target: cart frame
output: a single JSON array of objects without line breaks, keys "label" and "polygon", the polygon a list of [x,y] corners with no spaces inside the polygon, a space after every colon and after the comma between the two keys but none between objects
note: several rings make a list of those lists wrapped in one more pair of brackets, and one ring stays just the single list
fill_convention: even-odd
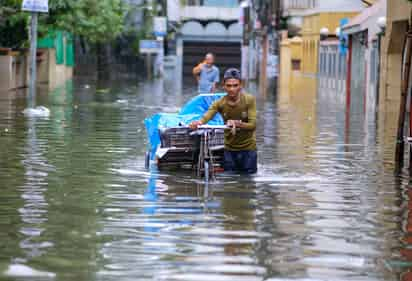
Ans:
[{"label": "cart frame", "polygon": [[[161,140],[161,144],[157,154],[157,165],[160,170],[169,167],[189,167],[195,172],[198,177],[204,176],[206,182],[215,178],[215,173],[217,168],[223,168],[224,154],[224,131],[228,127],[222,125],[218,126],[202,125],[196,130],[192,130],[188,127],[180,127],[168,128],[164,130],[160,130]],[[147,169],[150,165],[150,153],[147,151],[145,164]]]}]

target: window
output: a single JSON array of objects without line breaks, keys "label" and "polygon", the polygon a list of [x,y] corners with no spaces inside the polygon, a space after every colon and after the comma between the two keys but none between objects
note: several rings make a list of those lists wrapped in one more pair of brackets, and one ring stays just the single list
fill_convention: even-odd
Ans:
[{"label": "window", "polygon": [[330,53],[328,53],[328,63],[327,76],[330,77],[332,73],[332,54]]},{"label": "window", "polygon": [[321,49],[319,60],[319,70],[320,74],[323,74],[323,49]]},{"label": "window", "polygon": [[339,78],[341,77],[341,73],[342,65],[341,55],[337,53],[338,66],[337,67],[337,75],[335,75]]},{"label": "window", "polygon": [[296,71],[300,71],[301,69],[301,60],[292,59],[292,70]]},{"label": "window", "polygon": [[323,75],[325,75],[327,72],[327,55],[325,51],[320,55],[322,56],[321,69]]}]

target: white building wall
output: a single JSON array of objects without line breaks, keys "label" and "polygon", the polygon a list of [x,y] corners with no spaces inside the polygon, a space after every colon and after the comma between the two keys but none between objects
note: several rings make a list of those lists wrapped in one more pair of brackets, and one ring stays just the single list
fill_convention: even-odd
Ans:
[{"label": "white building wall", "polygon": [[283,0],[283,4],[284,14],[290,17],[289,23],[297,26],[301,27],[303,22],[302,18],[304,15],[321,12],[347,12],[360,11],[365,7],[361,0]]},{"label": "white building wall", "polygon": [[182,10],[181,19],[184,20],[194,19],[201,20],[220,20],[224,21],[235,20],[239,20],[240,16],[240,7],[232,8],[223,7],[189,6],[185,6]]},{"label": "white building wall", "polygon": [[284,15],[290,17],[289,22],[291,24],[296,26],[301,27],[303,23],[303,19],[302,17],[305,11],[309,10],[307,9],[312,9],[316,7],[316,1],[319,1],[317,0],[283,0],[282,5]]},{"label": "white building wall", "polygon": [[132,8],[130,10],[126,17],[126,24],[129,26],[135,27],[138,29],[142,27],[143,25],[143,11],[140,9],[135,9],[133,8],[139,7],[144,3],[143,0],[124,0],[122,1],[130,7]]},{"label": "white building wall", "polygon": [[366,7],[365,6],[362,2],[361,0],[343,0],[345,1],[339,0],[318,0],[317,2],[317,6],[316,10],[319,11],[331,11],[342,12],[359,11]]},{"label": "white building wall", "polygon": [[181,9],[180,4],[180,0],[167,0],[167,6],[168,20],[173,22],[177,22],[180,21],[180,11]]},{"label": "white building wall", "polygon": [[240,7],[237,5],[228,5],[231,3],[224,3],[220,6],[216,5],[216,6],[195,5],[183,6],[180,4],[180,0],[167,0],[168,20],[174,22],[185,20],[219,20],[226,21],[235,20],[239,20],[240,16]]}]

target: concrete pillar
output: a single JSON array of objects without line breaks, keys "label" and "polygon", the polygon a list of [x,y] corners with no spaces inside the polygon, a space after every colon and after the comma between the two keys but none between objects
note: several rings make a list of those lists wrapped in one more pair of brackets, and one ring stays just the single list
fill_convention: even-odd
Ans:
[{"label": "concrete pillar", "polygon": [[183,49],[184,47],[183,40],[181,37],[177,37],[179,38],[176,38],[176,73],[178,76],[177,78],[180,84],[179,83],[180,87],[183,79]]},{"label": "concrete pillar", "polygon": [[288,39],[284,39],[281,43],[280,48],[280,88],[282,92],[285,91],[290,92],[288,91],[290,84],[292,75],[291,71],[292,67],[291,62],[292,56],[292,52],[290,47],[290,43]]},{"label": "concrete pillar", "polygon": [[249,52],[249,79],[252,80],[256,80],[257,78],[257,66],[258,58],[257,60],[258,55],[258,51],[257,51],[255,39],[250,41]]}]

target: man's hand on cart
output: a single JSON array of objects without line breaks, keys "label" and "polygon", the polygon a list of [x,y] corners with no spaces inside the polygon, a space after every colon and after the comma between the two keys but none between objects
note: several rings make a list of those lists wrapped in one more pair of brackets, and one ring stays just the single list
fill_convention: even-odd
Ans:
[{"label": "man's hand on cart", "polygon": [[204,124],[199,120],[195,121],[192,121],[188,126],[189,128],[193,130],[204,129],[224,129],[224,130],[228,129],[235,130],[241,128],[243,123],[242,122],[241,120],[228,120],[226,124],[227,125],[210,125]]},{"label": "man's hand on cart", "polygon": [[232,135],[235,135],[236,134],[236,130],[242,126],[242,121],[240,120],[228,120],[227,123],[227,125],[231,130]]},{"label": "man's hand on cart", "polygon": [[226,125],[231,128],[235,127],[240,128],[242,124],[242,121],[240,120],[228,120]]},{"label": "man's hand on cart", "polygon": [[189,127],[193,130],[197,130],[199,126],[203,125],[203,124],[199,119],[198,121],[194,121],[189,124]]}]

